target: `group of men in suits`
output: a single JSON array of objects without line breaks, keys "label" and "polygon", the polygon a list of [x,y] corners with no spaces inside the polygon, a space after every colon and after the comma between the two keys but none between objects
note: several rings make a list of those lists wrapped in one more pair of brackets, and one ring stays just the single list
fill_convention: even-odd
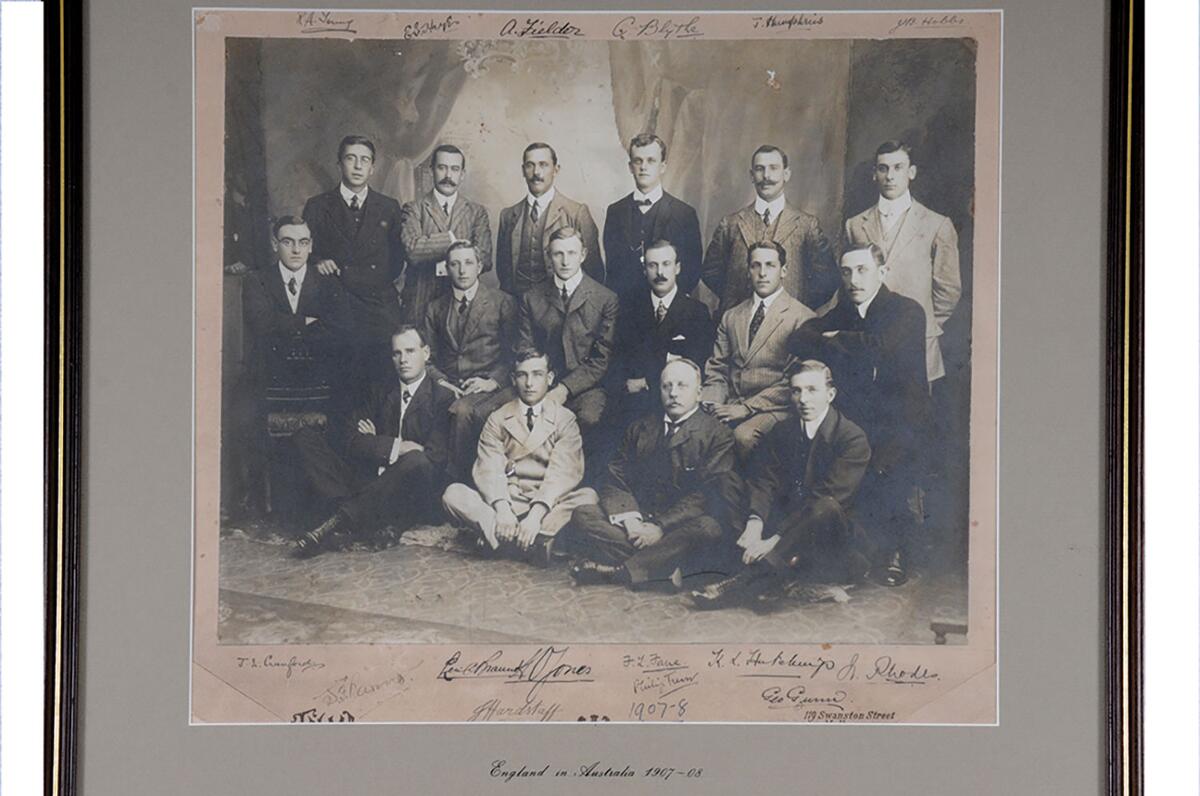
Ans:
[{"label": "group of men in suits", "polygon": [[[293,435],[297,459],[324,508],[323,521],[298,538],[295,554],[307,558],[388,526],[401,531],[440,513],[469,532],[482,555],[513,555],[543,564],[565,556],[578,583],[666,584],[701,570],[729,575],[691,593],[697,607],[718,607],[740,599],[774,600],[796,574],[813,569],[897,585],[905,581],[905,549],[914,519],[909,508],[928,434],[930,381],[943,375],[937,336],[960,296],[954,225],[911,199],[907,186],[917,173],[905,144],[886,142],[876,154],[877,205],[849,219],[840,262],[815,218],[788,204],[782,192],[791,175],[786,152],[766,144],[751,154],[754,203],[721,220],[705,250],[695,209],[661,188],[668,152],[660,138],[647,133],[633,138],[627,151],[635,190],[608,207],[602,240],[588,208],[557,191],[558,155],[549,144],[532,142],[521,155],[527,196],[501,212],[494,256],[487,211],[460,194],[467,158],[459,148],[442,143],[430,156],[434,190],[405,206],[367,187],[376,151],[368,139],[349,135],[339,146],[340,185],[309,200],[302,218],[284,216],[273,227],[279,267],[250,279],[244,303],[248,329],[265,353],[304,343],[344,388],[339,418]],[[716,318],[692,293],[702,279],[719,300]],[[479,281],[495,265],[499,290]]]}]

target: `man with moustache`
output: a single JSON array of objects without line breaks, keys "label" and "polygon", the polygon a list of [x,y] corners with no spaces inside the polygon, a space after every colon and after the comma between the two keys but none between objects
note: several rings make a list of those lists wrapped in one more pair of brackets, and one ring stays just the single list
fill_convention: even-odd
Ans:
[{"label": "man with moustache", "polygon": [[711,355],[715,331],[706,306],[701,302],[686,295],[677,282],[681,269],[675,244],[669,240],[659,239],[646,243],[642,288],[622,303],[612,375],[610,395],[615,396],[617,424],[623,428],[631,420],[659,407],[659,376],[669,360],[683,358],[702,363]]},{"label": "man with moustache", "polygon": [[789,378],[790,417],[773,428],[753,455],[745,479],[741,504],[744,526],[736,545],[744,550],[739,573],[690,594],[697,608],[718,608],[751,598],[766,602],[778,598],[789,581],[802,573],[844,581],[859,575],[851,509],[871,456],[871,448],[863,431],[831,405],[838,394],[830,369],[820,360],[802,361]]},{"label": "man with moustache", "polygon": [[598,231],[587,206],[568,198],[556,189],[554,183],[559,171],[557,153],[548,143],[536,142],[527,146],[523,154],[522,171],[528,190],[527,196],[516,204],[501,211],[496,248],[496,267],[501,289],[519,298],[528,290],[549,280],[550,268],[546,254],[551,237],[559,229],[567,227],[577,230],[587,255],[582,268],[591,279],[604,284],[604,266],[600,256]]},{"label": "man with moustache", "polygon": [[724,314],[718,326],[716,343],[704,371],[705,377],[701,398],[705,409],[733,428],[739,458],[744,462],[761,437],[789,414],[788,384],[785,374],[795,360],[787,347],[792,334],[815,314],[789,294],[784,287],[789,268],[787,250],[777,241],[764,240],[750,243],[746,252],[746,270],[754,294]]},{"label": "man with moustache", "polygon": [[656,240],[671,240],[679,272],[677,281],[684,294],[690,294],[699,282],[703,254],[699,222],[695,209],[665,191],[661,182],[667,168],[667,151],[665,143],[656,134],[644,133],[634,137],[628,146],[629,168],[635,183],[634,191],[608,207],[604,227],[604,248],[606,271],[606,285],[616,293],[623,303],[644,293],[644,254],[647,245]]},{"label": "man with moustache", "polygon": [[450,407],[455,393],[431,379],[426,369],[431,352],[419,329],[402,325],[390,336],[396,382],[374,384],[368,401],[355,413],[336,450],[328,436],[305,431],[293,437],[300,462],[317,496],[338,507],[329,518],[295,542],[294,556],[307,559],[334,547],[339,539],[350,539],[379,530],[388,524],[402,531],[433,516],[436,495],[444,482]]},{"label": "man with moustache", "polygon": [[479,279],[482,266],[477,245],[463,241],[451,243],[445,257],[451,290],[425,306],[422,328],[432,352],[432,361],[460,396],[449,409],[452,416],[450,435],[451,465],[455,473],[468,473],[472,462],[478,433],[488,415],[509,399],[502,385],[508,384],[516,338],[517,308],[513,296],[482,284]]},{"label": "man with moustache", "polygon": [[690,360],[680,359],[668,363],[661,373],[661,399],[663,408],[636,420],[625,433],[620,450],[609,466],[607,481],[600,492],[600,504],[577,507],[566,530],[570,548],[581,556],[570,566],[570,575],[579,583],[621,583],[635,588],[670,576],[676,587],[694,567],[694,560],[707,546],[716,544],[722,536],[720,497],[728,487],[735,461],[733,435],[725,425],[699,409],[700,367]]},{"label": "man with moustache", "polygon": [[394,282],[403,272],[404,256],[400,238],[401,208],[396,200],[368,188],[368,181],[374,170],[376,150],[372,141],[360,135],[349,135],[342,139],[338,148],[339,185],[330,191],[311,197],[305,204],[303,215],[312,232],[313,246],[312,257],[320,274],[339,278],[349,298],[357,332],[350,376],[356,396],[364,397],[371,381],[385,376],[390,355],[386,342],[390,333],[402,321]]},{"label": "man with moustache", "polygon": [[910,146],[900,141],[888,141],[878,146],[873,177],[879,192],[879,200],[875,205],[847,220],[845,231],[848,248],[864,248],[872,244],[883,252],[887,268],[886,283],[892,291],[916,300],[924,310],[926,324],[925,341],[927,379],[931,384],[945,375],[940,339],[944,325],[956,308],[962,293],[957,233],[950,219],[931,210],[911,197],[910,182],[917,177],[917,166],[912,162]]},{"label": "man with moustache", "polygon": [[825,316],[808,321],[793,337],[789,347],[797,356],[819,357],[833,368],[841,385],[839,403],[844,414],[864,429],[874,452],[860,502],[863,518],[873,536],[875,551],[872,579],[894,587],[907,581],[907,545],[916,519],[907,504],[921,474],[930,417],[930,398],[926,375],[925,316],[920,304],[887,288],[888,268],[882,250],[872,244],[845,252],[839,266],[844,284],[837,303]]},{"label": "man with moustache", "polygon": [[434,149],[429,162],[434,181],[434,189],[425,197],[408,203],[403,207],[401,234],[407,261],[404,284],[401,294],[401,312],[405,323],[420,324],[429,303],[448,292],[447,256],[451,245],[458,243],[469,243],[473,247],[480,274],[492,269],[492,242],[487,209],[459,194],[459,190],[466,175],[466,155],[455,145],[441,144]]},{"label": "man with moustache", "polygon": [[574,509],[597,502],[596,492],[589,488],[578,488],[584,473],[582,438],[573,412],[547,397],[556,378],[548,355],[534,348],[518,351],[512,376],[516,398],[490,414],[480,435],[472,475],[475,487],[453,482],[443,493],[443,507],[454,523],[476,534],[476,548],[486,555],[503,554],[545,566],[549,561],[554,537],[569,520]]},{"label": "man with moustache", "polygon": [[604,385],[612,357],[619,306],[616,295],[581,270],[589,255],[580,232],[572,227],[560,227],[551,234],[547,249],[553,277],[522,294],[519,305],[519,346],[545,351],[550,359],[551,368],[559,377],[547,395],[549,401],[566,406],[574,413],[590,450],[590,433],[599,424],[607,403]]},{"label": "man with moustache", "polygon": [[786,153],[774,145],[761,145],[752,155],[750,174],[757,196],[752,204],[722,219],[715,230],[705,254],[702,272],[703,281],[720,299],[718,317],[752,295],[753,289],[743,265],[748,246],[756,241],[768,240],[778,242],[786,252],[788,276],[784,286],[789,295],[810,307],[820,307],[837,289],[837,278],[833,251],[816,218],[787,204],[784,189],[791,176]]}]

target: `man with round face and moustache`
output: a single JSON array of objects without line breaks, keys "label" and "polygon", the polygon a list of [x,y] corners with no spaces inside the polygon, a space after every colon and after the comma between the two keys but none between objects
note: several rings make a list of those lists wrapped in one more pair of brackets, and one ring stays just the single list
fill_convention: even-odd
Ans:
[{"label": "man with round face and moustache", "polygon": [[833,252],[817,218],[788,204],[784,192],[791,175],[788,158],[784,151],[773,145],[762,145],[753,152],[749,174],[757,197],[750,205],[722,219],[716,229],[705,253],[702,271],[703,281],[720,299],[717,318],[751,296],[754,291],[743,266],[749,246],[758,240],[776,241],[784,250],[789,269],[784,287],[792,297],[810,307],[821,306],[833,293],[838,285]]},{"label": "man with round face and moustache", "polygon": [[577,488],[584,474],[582,439],[573,412],[546,398],[556,379],[548,355],[535,349],[524,349],[517,354],[512,376],[516,397],[489,416],[480,435],[472,475],[474,488],[464,483],[453,483],[443,493],[443,507],[454,523],[477,534],[476,547],[483,555],[504,554],[544,566],[549,562],[554,538],[578,507],[597,502],[596,493],[590,488]]},{"label": "man with round face and moustache", "polygon": [[496,267],[501,289],[519,298],[528,290],[549,280],[552,273],[547,254],[550,241],[556,231],[567,226],[577,230],[585,256],[582,266],[585,273],[600,284],[604,283],[604,266],[600,256],[599,233],[587,206],[565,196],[554,184],[560,169],[557,153],[548,143],[534,142],[527,146],[522,157],[522,174],[527,187],[527,195],[519,202],[501,211],[496,248]]},{"label": "man with round face and moustache", "polygon": [[665,142],[655,134],[644,133],[633,137],[628,148],[628,165],[635,184],[634,191],[608,207],[604,227],[604,248],[607,286],[617,293],[622,302],[641,298],[645,288],[644,269],[647,246],[657,240],[670,240],[675,250],[674,259],[678,266],[678,284],[683,294],[690,294],[699,282],[703,251],[698,217],[694,208],[664,190],[662,180],[667,171],[667,151]]},{"label": "man with round face and moustache", "polygon": [[719,499],[727,492],[735,461],[733,435],[724,424],[699,409],[700,367],[690,360],[678,359],[667,364],[660,375],[662,408],[635,421],[626,432],[620,450],[613,459],[600,494],[600,504],[577,508],[567,529],[570,549],[579,555],[569,572],[578,583],[620,583],[634,587],[669,578],[678,587],[682,577],[705,567],[705,547],[716,545],[723,536],[719,517],[728,516]]},{"label": "man with round face and moustache", "polygon": [[821,358],[837,373],[842,411],[865,430],[874,453],[859,503],[864,521],[877,547],[872,578],[885,585],[899,585],[907,581],[906,548],[915,520],[907,504],[923,470],[931,409],[926,371],[925,316],[920,304],[889,289],[886,283],[889,270],[881,250],[872,244],[845,252],[840,263],[843,286],[837,304],[827,314],[806,323],[793,337],[789,347],[796,356]]},{"label": "man with round face and moustache", "polygon": [[406,323],[419,324],[429,303],[448,292],[447,258],[451,245],[468,242],[473,247],[480,272],[485,273],[492,269],[492,242],[487,209],[459,193],[467,172],[466,157],[462,150],[452,144],[442,144],[435,148],[430,158],[434,187],[426,196],[408,203],[403,207],[401,234],[407,261],[401,299],[401,311]]},{"label": "man with round face and moustache", "polygon": [[769,601],[777,598],[791,580],[805,573],[846,582],[862,574],[853,534],[851,511],[872,452],[864,432],[832,405],[838,394],[830,369],[821,361],[802,361],[789,377],[790,418],[774,427],[754,453],[745,476],[741,503],[743,528],[735,544],[742,549],[742,568],[736,575],[691,593],[698,608],[711,609],[750,599]]},{"label": "man with round face and moustache", "polygon": [[342,139],[338,148],[339,186],[307,200],[302,214],[312,233],[312,258],[319,273],[339,279],[348,296],[357,329],[356,350],[350,373],[353,392],[360,400],[364,399],[371,381],[387,377],[390,353],[386,342],[391,332],[401,322],[400,307],[394,282],[401,275],[404,265],[403,245],[400,239],[401,207],[395,199],[369,188],[368,183],[375,170],[376,148],[372,141],[360,135],[349,135]]},{"label": "man with round face and moustache", "polygon": [[432,518],[436,496],[444,482],[450,407],[455,394],[430,378],[427,368],[430,350],[419,329],[402,325],[390,336],[394,377],[390,384],[376,383],[367,402],[353,414],[351,422],[340,440],[331,440],[329,435],[306,431],[293,437],[302,467],[318,497],[337,507],[327,520],[297,540],[294,555],[306,559],[330,549],[338,542],[391,527],[401,531]]}]

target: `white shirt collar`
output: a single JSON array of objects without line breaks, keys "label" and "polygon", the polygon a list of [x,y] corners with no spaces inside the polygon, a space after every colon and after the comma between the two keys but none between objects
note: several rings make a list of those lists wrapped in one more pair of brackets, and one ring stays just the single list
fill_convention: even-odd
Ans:
[{"label": "white shirt collar", "polygon": [[698,403],[695,407],[678,420],[672,421],[668,414],[663,414],[664,425],[674,423],[677,427],[683,423],[696,413],[700,406]]},{"label": "white shirt collar", "polygon": [[358,197],[360,208],[365,202],[369,191],[369,187],[364,185],[360,192],[355,192],[350,189],[343,183],[339,183],[339,190],[344,202],[349,206],[354,196]]},{"label": "white shirt collar", "polygon": [[547,207],[553,200],[556,194],[556,190],[553,186],[540,197],[536,197],[531,193],[527,192],[526,203],[527,209],[530,204],[537,203],[539,214],[545,211]]},{"label": "white shirt collar", "polygon": [[401,380],[399,383],[402,390],[407,390],[410,396],[410,400],[404,404],[403,410],[406,411],[408,405],[423,382],[428,374],[426,370],[416,381],[411,384],[404,384]]},{"label": "white shirt collar", "polygon": [[878,212],[885,218],[897,218],[910,208],[912,204],[912,199],[909,191],[905,191],[905,193],[894,199],[888,199],[880,195],[878,202]]},{"label": "white shirt collar", "polygon": [[661,183],[644,195],[636,186],[633,191],[633,200],[636,202],[649,199],[652,205],[660,200],[663,195],[663,189]]},{"label": "white shirt collar", "polygon": [[446,196],[435,190],[433,192],[433,197],[438,206],[446,208],[447,215],[454,209],[457,198],[457,192],[449,196]]},{"label": "white shirt collar", "polygon": [[572,295],[581,282],[584,274],[581,268],[571,279],[564,282],[555,275],[554,280],[557,289],[560,294],[565,284],[568,294]]},{"label": "white shirt collar", "polygon": [[664,305],[669,310],[678,292],[678,285],[676,284],[669,293],[661,298],[651,291],[652,306],[657,310],[660,303]]},{"label": "white shirt collar", "polygon": [[876,293],[863,303],[854,305],[856,310],[861,318],[865,318],[870,305],[879,294],[879,290],[877,289]]},{"label": "white shirt collar", "polygon": [[468,302],[473,302],[480,286],[478,281],[472,287],[464,291],[452,286],[452,290],[455,301],[460,303],[465,294]]},{"label": "white shirt collar", "polygon": [[302,287],[307,271],[307,263],[296,271],[292,271],[282,264],[282,262],[278,262],[278,266],[281,277],[285,285],[293,278],[296,280],[298,289]]},{"label": "white shirt collar", "polygon": [[532,408],[534,417],[540,417],[543,411],[544,399],[531,407],[522,400],[518,399],[521,410],[521,417],[525,418],[529,409]]},{"label": "white shirt collar", "polygon": [[786,196],[782,193],[769,203],[756,195],[754,207],[757,215],[761,216],[766,209],[770,208],[772,221],[778,219],[786,204]]},{"label": "white shirt collar", "polygon": [[830,407],[827,405],[824,411],[815,419],[811,421],[802,421],[805,433],[809,440],[815,439],[816,434],[828,413]]},{"label": "white shirt collar", "polygon": [[761,297],[756,294],[754,295],[755,301],[754,311],[757,312],[758,304],[762,303],[765,307],[764,312],[769,310],[774,301],[785,291],[782,284],[775,292],[766,297]]}]

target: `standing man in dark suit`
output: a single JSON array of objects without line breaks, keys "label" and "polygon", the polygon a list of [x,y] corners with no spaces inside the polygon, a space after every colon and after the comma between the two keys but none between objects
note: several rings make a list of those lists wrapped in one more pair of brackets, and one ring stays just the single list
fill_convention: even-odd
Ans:
[{"label": "standing man in dark suit", "polygon": [[882,251],[873,244],[846,252],[841,261],[843,287],[837,303],[825,316],[808,321],[794,337],[789,347],[799,356],[820,356],[838,375],[843,412],[865,430],[874,453],[860,503],[869,529],[875,536],[877,561],[871,577],[886,585],[900,585],[907,580],[907,545],[915,519],[907,504],[921,476],[930,419],[930,398],[926,375],[925,318],[920,303],[890,290],[885,283],[888,269]]},{"label": "standing man in dark suit", "polygon": [[690,294],[699,282],[703,252],[699,222],[695,209],[663,190],[661,182],[667,167],[667,151],[665,143],[656,135],[645,133],[634,136],[629,145],[629,168],[635,183],[634,191],[608,207],[603,231],[607,286],[616,293],[623,303],[644,293],[644,254],[647,245],[656,240],[669,240],[673,244],[679,269],[678,284],[684,294]]},{"label": "standing man in dark suit", "polygon": [[434,182],[434,190],[424,197],[406,204],[402,211],[401,237],[407,261],[404,284],[401,294],[401,311],[404,323],[419,324],[429,303],[448,292],[447,255],[451,246],[457,243],[470,243],[474,250],[480,274],[492,269],[492,242],[487,209],[459,194],[466,171],[466,156],[458,147],[443,143],[434,149],[430,161]]},{"label": "standing man in dark suit", "polygon": [[370,381],[385,377],[390,354],[385,341],[400,322],[400,310],[394,282],[402,273],[404,258],[400,237],[401,209],[397,201],[367,187],[375,164],[375,144],[363,136],[352,135],[344,137],[338,146],[338,162],[341,178],[337,188],[309,198],[302,214],[312,231],[314,259],[318,273],[339,278],[348,296],[357,327],[356,354],[350,368],[354,391],[360,398],[365,396]]},{"label": "standing man in dark suit", "polygon": [[617,333],[610,394],[616,397],[614,422],[623,428],[635,418],[659,408],[659,374],[670,359],[683,358],[699,363],[705,362],[712,352],[715,328],[703,303],[684,294],[677,281],[681,268],[675,244],[668,240],[654,240],[647,243],[641,290],[622,301],[621,320]]},{"label": "standing man in dark suit", "polygon": [[452,391],[430,379],[426,367],[431,351],[416,327],[402,326],[391,336],[392,356],[398,380],[390,384],[374,383],[368,401],[356,412],[337,450],[326,435],[305,431],[293,437],[301,463],[318,497],[338,505],[332,516],[296,541],[295,556],[306,559],[332,547],[334,537],[369,533],[389,524],[403,530],[432,517],[444,481],[449,429],[449,408],[455,397]]},{"label": "standing man in dark suit", "polygon": [[549,144],[536,142],[527,146],[523,154],[522,169],[528,190],[527,196],[516,204],[501,211],[496,249],[496,269],[501,289],[519,298],[530,288],[547,282],[552,274],[546,253],[552,236],[560,228],[569,227],[577,231],[587,255],[581,267],[590,278],[604,284],[604,265],[601,259],[598,230],[586,205],[570,199],[555,189],[554,182],[559,170],[557,154]]},{"label": "standing man in dark suit", "polygon": [[778,597],[788,582],[805,568],[843,580],[862,573],[856,569],[851,509],[872,453],[865,432],[831,405],[838,393],[830,369],[820,361],[806,360],[789,376],[792,416],[772,429],[752,457],[744,484],[743,508],[744,528],[736,543],[743,550],[741,570],[736,575],[691,593],[698,608],[717,608],[751,597],[769,600]]},{"label": "standing man in dark suit", "polygon": [[603,385],[611,362],[619,307],[616,295],[585,273],[581,268],[588,255],[580,233],[572,227],[561,227],[552,234],[547,253],[554,276],[521,296],[519,308],[519,347],[545,351],[550,358],[551,368],[559,377],[548,393],[546,399],[565,406],[577,416],[587,449],[591,448],[589,436],[599,423],[606,407],[606,395]]},{"label": "standing man in dark suit", "polygon": [[451,407],[451,470],[461,477],[470,472],[479,431],[487,417],[508,400],[503,386],[508,384],[517,331],[517,306],[512,296],[481,284],[478,277],[482,269],[476,245],[458,240],[450,245],[445,259],[452,290],[432,301],[425,309],[422,328],[432,350],[432,360],[460,396]]},{"label": "standing man in dark suit", "polygon": [[833,251],[816,218],[787,204],[784,189],[791,176],[786,153],[774,145],[762,145],[753,152],[750,173],[756,194],[754,203],[720,220],[705,254],[702,272],[703,281],[721,299],[717,317],[752,295],[752,286],[743,267],[748,247],[757,240],[777,241],[785,250],[790,272],[784,287],[792,297],[810,307],[819,307],[837,290],[837,276]]},{"label": "standing man in dark suit", "polygon": [[705,546],[717,544],[722,536],[720,499],[735,463],[733,435],[722,423],[699,409],[700,367],[690,360],[675,360],[661,371],[661,400],[665,411],[655,411],[635,421],[626,431],[621,449],[609,466],[608,477],[600,492],[600,504],[577,507],[566,530],[570,535],[572,549],[582,555],[570,567],[570,575],[579,583],[615,582],[635,587],[669,575],[677,586],[691,568],[687,559],[701,553]]}]

